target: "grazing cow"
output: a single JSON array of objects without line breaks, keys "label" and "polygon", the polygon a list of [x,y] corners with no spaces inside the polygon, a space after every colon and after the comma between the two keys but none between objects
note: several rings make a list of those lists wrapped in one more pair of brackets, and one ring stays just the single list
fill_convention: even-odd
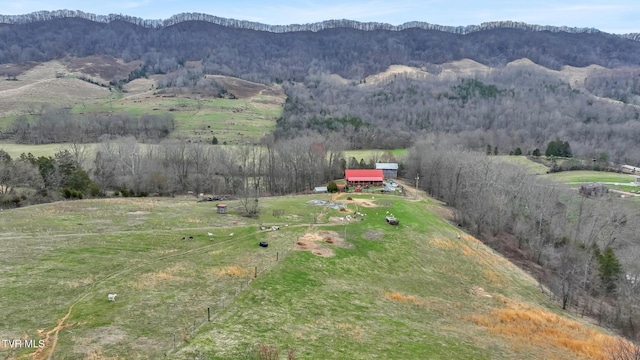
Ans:
[{"label": "grazing cow", "polygon": [[273,231],[279,230],[280,229],[279,226],[272,226],[271,229]]},{"label": "grazing cow", "polygon": [[262,240],[259,244],[260,247],[268,247],[268,243],[263,241]]},{"label": "grazing cow", "polygon": [[117,294],[108,294],[108,301],[115,301]]}]

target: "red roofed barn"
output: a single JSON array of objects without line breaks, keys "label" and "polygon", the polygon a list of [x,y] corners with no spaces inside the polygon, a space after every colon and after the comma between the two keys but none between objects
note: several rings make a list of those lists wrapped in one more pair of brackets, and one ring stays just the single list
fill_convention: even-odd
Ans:
[{"label": "red roofed barn", "polygon": [[384,177],[383,170],[377,169],[349,169],[345,171],[345,177],[348,185],[374,185],[381,186],[383,182]]}]

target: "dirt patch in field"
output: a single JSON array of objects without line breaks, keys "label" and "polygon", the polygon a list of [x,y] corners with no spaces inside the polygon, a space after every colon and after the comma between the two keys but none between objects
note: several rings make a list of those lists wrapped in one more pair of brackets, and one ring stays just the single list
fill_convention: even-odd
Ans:
[{"label": "dirt patch in field", "polygon": [[352,198],[351,200],[346,199],[344,200],[340,200],[341,203],[349,204],[350,203],[354,203],[360,206],[366,207],[369,208],[377,207],[379,206],[375,204],[369,200],[365,199],[356,198]]},{"label": "dirt patch in field", "polygon": [[300,237],[296,243],[293,249],[304,251],[309,251],[315,255],[323,257],[330,257],[335,255],[333,250],[323,245],[323,243],[339,247],[348,248],[353,246],[345,241],[335,231],[319,231],[312,233],[307,233]]},{"label": "dirt patch in field", "polygon": [[129,212],[126,214],[131,215],[146,215],[150,213],[147,211],[135,211],[133,212]]},{"label": "dirt patch in field", "polygon": [[383,238],[384,232],[380,230],[368,230],[363,234],[363,238],[364,238],[371,241],[379,241],[383,240]]}]

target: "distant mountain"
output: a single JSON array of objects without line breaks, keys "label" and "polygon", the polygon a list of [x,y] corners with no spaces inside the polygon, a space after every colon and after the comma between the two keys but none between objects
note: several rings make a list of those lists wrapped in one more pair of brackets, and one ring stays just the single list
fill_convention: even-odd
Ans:
[{"label": "distant mountain", "polygon": [[[23,15],[0,15],[0,23],[9,24],[26,24],[39,21],[45,21],[63,18],[79,18],[96,22],[105,23],[116,21],[125,21],[140,26],[150,28],[164,28],[188,21],[203,21],[228,27],[278,33],[306,31],[318,31],[336,28],[349,28],[366,31],[380,30],[397,31],[412,29],[434,30],[459,34],[468,34],[480,31],[499,28],[508,28],[532,31],[540,31],[578,33],[600,33],[599,29],[591,28],[582,28],[562,26],[550,26],[534,25],[521,22],[507,21],[486,22],[479,25],[459,26],[445,26],[416,21],[409,22],[396,26],[387,23],[369,22],[361,22],[343,19],[326,21],[308,24],[272,25],[242,20],[224,18],[202,13],[181,13],[164,20],[156,19],[145,19],[119,14],[99,15],[71,10],[59,10],[55,11],[41,11]],[[640,41],[640,33],[619,35],[623,37]]]},{"label": "distant mountain", "polygon": [[526,58],[545,67],[558,70],[565,65],[580,67],[595,65],[607,67],[640,66],[640,47],[639,34],[613,35],[591,29],[540,26],[514,22],[496,22],[464,27],[449,27],[416,22],[395,26],[377,23],[363,23],[346,20],[332,20],[314,24],[278,26],[216,17],[211,15],[190,13],[177,15],[165,20],[147,20],[121,15],[102,16],[76,11],[63,10],[15,16],[0,16],[0,63],[18,63],[41,62],[68,57],[106,55],[127,61],[140,60],[145,73],[166,73],[179,68],[187,61],[201,61],[206,73],[228,75],[265,83],[282,80],[302,81],[311,73],[330,72],[355,81],[386,70],[391,64],[421,67],[465,59],[470,59],[488,66],[500,66],[519,59]]},{"label": "distant mountain", "polygon": [[275,137],[295,137],[308,133],[341,133],[352,148],[404,147],[423,134],[430,133],[451,135],[465,148],[484,149],[489,145],[505,153],[518,148],[526,152],[544,148],[548,142],[558,138],[570,141],[574,153],[595,158],[605,153],[614,161],[638,164],[637,140],[640,136],[640,43],[638,34],[616,35],[592,29],[546,27],[513,22],[497,22],[465,27],[447,27],[416,22],[397,26],[341,20],[302,25],[274,26],[201,14],[180,14],[165,20],[146,20],[120,15],[102,16],[67,10],[54,12],[40,12],[19,16],[0,16],[0,74],[5,73],[10,80],[16,80],[16,74],[45,61],[61,60],[69,73],[79,73],[89,80],[106,88],[126,89],[126,82],[146,77],[154,89],[182,88],[187,93],[203,95],[230,91],[209,76],[224,75],[265,84],[279,83],[288,98],[274,133]]}]

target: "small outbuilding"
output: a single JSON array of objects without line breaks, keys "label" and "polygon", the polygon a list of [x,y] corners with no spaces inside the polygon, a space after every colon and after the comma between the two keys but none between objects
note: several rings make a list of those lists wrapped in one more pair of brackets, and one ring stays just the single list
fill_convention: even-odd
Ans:
[{"label": "small outbuilding", "polygon": [[217,204],[216,206],[218,215],[219,214],[226,214],[227,212],[227,205],[225,204]]},{"label": "small outbuilding", "polygon": [[398,169],[398,163],[375,163],[376,169],[382,170],[385,179],[393,179],[397,178],[398,174],[397,175]]}]

